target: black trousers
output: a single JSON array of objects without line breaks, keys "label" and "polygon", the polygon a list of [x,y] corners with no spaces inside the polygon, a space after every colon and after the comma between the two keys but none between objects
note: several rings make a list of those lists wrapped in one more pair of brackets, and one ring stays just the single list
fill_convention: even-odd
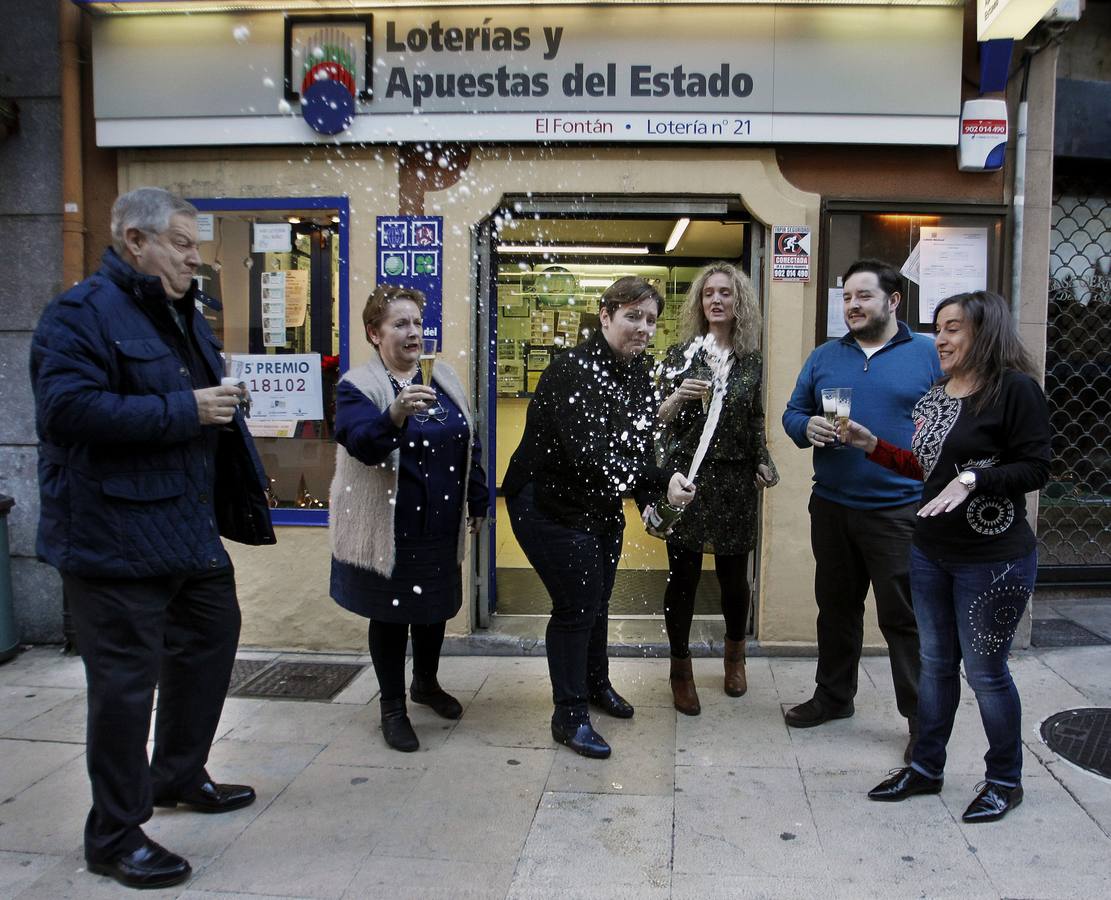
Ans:
[{"label": "black trousers", "polygon": [[[91,579],[62,575],[86,672],[88,690],[87,763],[94,802],[85,826],[85,851],[87,860],[105,862],[139,847],[144,839],[140,825],[151,817],[153,799],[198,785],[207,778],[205,767],[228,687],[236,652],[241,621],[232,566],[192,576],[120,580]],[[148,761],[146,750],[156,683],[159,690],[153,757]]]},{"label": "black trousers", "polygon": [[608,664],[608,608],[622,545],[622,529],[597,534],[570,528],[547,517],[535,506],[532,484],[507,501],[513,533],[550,595],[553,609],[546,630],[546,650],[555,708],[553,720],[560,724],[584,721],[588,716],[588,696],[609,685]]},{"label": "black trousers", "polygon": [[865,600],[870,583],[875,594],[879,627],[887,643],[898,710],[906,718],[916,717],[920,665],[918,632],[910,594],[909,561],[917,504],[870,510],[853,509],[812,494],[810,504],[812,550],[816,561],[815,592],[818,607],[817,626],[818,654],[816,697],[832,706],[843,706],[855,698],[858,682],[858,669],[863,643]]},{"label": "black trousers", "polygon": [[[702,575],[703,553],[682,548],[669,542],[666,546],[669,560],[669,572],[665,596],[665,625],[669,641],[671,655],[681,659],[689,656],[689,638],[693,617],[696,591]],[[714,554],[715,570],[720,589],[720,607],[726,626],[726,637],[735,641],[744,641],[747,627],[750,596],[747,574],[748,553],[732,555]]]},{"label": "black trousers", "polygon": [[371,619],[368,626],[368,645],[379,686],[381,700],[393,700],[405,697],[404,667],[410,628],[412,636],[413,675],[433,679],[437,676],[440,657],[447,621],[423,625],[380,621]]}]

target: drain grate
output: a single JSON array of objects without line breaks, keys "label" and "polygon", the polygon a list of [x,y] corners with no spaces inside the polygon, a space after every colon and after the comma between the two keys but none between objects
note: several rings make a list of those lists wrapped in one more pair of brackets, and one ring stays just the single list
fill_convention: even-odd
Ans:
[{"label": "drain grate", "polygon": [[236,696],[245,697],[326,701],[331,699],[345,687],[363,670],[364,666],[349,663],[278,662],[261,671],[236,691]]},{"label": "drain grate", "polygon": [[1084,769],[1106,778],[1111,778],[1111,708],[1080,708],[1057,713],[1045,720],[1041,727],[1041,736],[1049,748],[1067,760]]},{"label": "drain grate", "polygon": [[1070,620],[1061,618],[1033,619],[1031,643],[1034,647],[1043,648],[1107,645],[1110,641]]},{"label": "drain grate", "polygon": [[228,694],[234,694],[271,664],[274,660],[264,660],[242,659],[237,658],[234,663],[233,670],[228,690]]}]

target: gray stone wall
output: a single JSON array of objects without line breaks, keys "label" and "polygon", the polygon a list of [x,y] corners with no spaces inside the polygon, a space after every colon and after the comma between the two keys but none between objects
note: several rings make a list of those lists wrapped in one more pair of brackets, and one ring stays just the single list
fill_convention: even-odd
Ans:
[{"label": "gray stone wall", "polygon": [[34,540],[38,517],[36,469],[37,453],[28,367],[30,337],[42,309],[61,288],[61,120],[57,4],[40,0],[0,0],[0,12],[4,26],[4,49],[0,56],[0,96],[19,104],[19,130],[0,141],[0,309],[0,492],[16,498],[9,522],[15,616],[20,639],[25,642],[61,641],[61,584],[56,572],[35,559]]}]

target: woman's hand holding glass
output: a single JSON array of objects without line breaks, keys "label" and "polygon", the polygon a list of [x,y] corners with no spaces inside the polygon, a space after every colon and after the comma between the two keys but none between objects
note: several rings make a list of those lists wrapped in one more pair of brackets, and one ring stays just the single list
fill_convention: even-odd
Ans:
[{"label": "woman's hand holding glass", "polygon": [[844,433],[840,436],[843,443],[854,448],[861,449],[868,453],[873,453],[878,443],[876,436],[864,426],[850,419],[847,424]]},{"label": "woman's hand holding glass", "polygon": [[434,389],[422,384],[410,384],[401,389],[389,407],[389,414],[395,425],[400,427],[408,416],[423,412],[438,400]]}]

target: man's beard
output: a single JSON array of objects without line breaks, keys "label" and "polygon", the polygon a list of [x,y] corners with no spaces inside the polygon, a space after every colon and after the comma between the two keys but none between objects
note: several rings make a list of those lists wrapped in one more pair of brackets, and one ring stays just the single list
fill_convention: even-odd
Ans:
[{"label": "man's beard", "polygon": [[892,313],[889,309],[879,317],[869,320],[866,325],[852,332],[855,338],[867,342],[872,342],[880,339],[884,334],[890,322]]}]

